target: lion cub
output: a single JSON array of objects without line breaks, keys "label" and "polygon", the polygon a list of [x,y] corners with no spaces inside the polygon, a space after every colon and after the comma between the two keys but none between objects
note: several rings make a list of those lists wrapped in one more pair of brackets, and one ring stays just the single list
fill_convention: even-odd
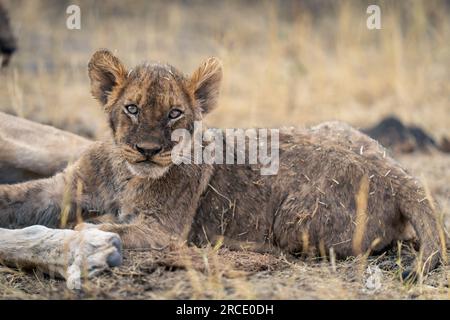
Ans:
[{"label": "lion cub", "polygon": [[444,246],[440,244],[441,224],[433,214],[433,205],[427,198],[421,185],[384,152],[374,140],[347,125],[333,122],[305,130],[281,131],[279,135],[279,171],[273,175],[261,175],[256,165],[202,164],[173,164],[171,154],[177,143],[170,138],[177,128],[193,132],[195,123],[216,107],[222,72],[221,62],[213,58],[208,59],[189,78],[170,65],[146,63],[129,70],[108,50],[100,50],[93,55],[88,66],[92,94],[100,103],[108,116],[112,137],[111,141],[94,143],[77,162],[52,178],[11,185],[0,186],[0,227],[17,228],[37,224],[56,227],[75,224],[81,220],[94,222],[101,230],[119,233],[125,247],[163,247],[174,241],[185,241],[199,245],[223,239],[225,245],[238,249],[266,251],[279,250],[295,254],[329,254],[331,247],[339,258],[382,250],[397,240],[417,239],[420,251],[415,266],[416,271],[427,271],[435,267],[440,259]]}]

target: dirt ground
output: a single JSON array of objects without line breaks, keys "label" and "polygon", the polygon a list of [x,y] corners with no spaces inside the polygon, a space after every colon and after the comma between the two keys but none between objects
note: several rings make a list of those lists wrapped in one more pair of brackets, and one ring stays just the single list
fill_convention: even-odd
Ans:
[{"label": "dirt ground", "polygon": [[[0,110],[94,138],[100,138],[107,132],[102,110],[90,96],[86,65],[91,54],[98,48],[108,48],[118,54],[129,67],[145,60],[167,61],[186,72],[192,71],[206,57],[214,55],[223,60],[224,76],[219,107],[207,120],[210,125],[227,128],[259,126],[272,127],[295,125],[310,125],[329,120],[343,120],[357,127],[369,127],[391,113],[408,124],[420,125],[437,140],[450,135],[450,53],[450,31],[449,6],[443,1],[379,1],[383,14],[382,31],[369,30],[365,27],[366,7],[373,1],[265,1],[258,5],[251,1],[132,1],[79,1],[82,15],[82,30],[68,30],[65,26],[67,1],[45,0],[4,0],[11,13],[11,20],[19,42],[19,48],[8,69],[0,72]],[[64,281],[52,279],[35,271],[27,272],[0,266],[0,299],[119,299],[221,298],[268,299],[450,299],[450,267],[442,266],[414,285],[401,283],[399,265],[406,265],[412,257],[406,253],[399,259],[398,246],[380,256],[335,261],[331,258],[283,257],[242,252],[230,252],[223,248],[193,248],[175,253],[126,251],[124,264],[84,283],[83,291],[75,292],[65,289]],[[439,202],[448,227],[450,223],[450,154],[434,152],[397,156],[398,160],[416,176],[422,179]]]}]

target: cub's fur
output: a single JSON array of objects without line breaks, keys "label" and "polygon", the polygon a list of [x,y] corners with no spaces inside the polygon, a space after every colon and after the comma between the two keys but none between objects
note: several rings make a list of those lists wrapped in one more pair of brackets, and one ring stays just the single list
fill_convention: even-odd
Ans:
[{"label": "cub's fur", "polygon": [[[93,143],[74,165],[51,178],[12,185],[0,185],[0,227],[17,228],[38,224],[54,227],[77,224],[80,220],[96,222],[102,230],[116,232],[121,236],[125,247],[164,247],[173,242],[187,241],[199,245],[223,239],[225,245],[235,248],[262,251],[280,250],[296,254],[307,253],[328,254],[331,247],[339,258],[370,252],[379,252],[397,240],[416,239],[421,250],[415,265],[426,271],[437,266],[445,245],[440,243],[441,224],[433,213],[434,204],[429,201],[421,184],[407,173],[371,138],[344,124],[333,122],[302,130],[283,131],[280,135],[279,173],[272,176],[262,176],[255,165],[173,165],[169,155],[174,145],[170,135],[177,127],[193,131],[193,121],[199,120],[216,106],[222,71],[219,61],[211,57],[188,78],[170,65],[146,63],[128,71],[110,51],[102,50],[94,54],[89,64],[92,93],[101,103],[108,116],[112,134],[111,141]],[[62,210],[62,205],[70,203],[71,210]]]}]

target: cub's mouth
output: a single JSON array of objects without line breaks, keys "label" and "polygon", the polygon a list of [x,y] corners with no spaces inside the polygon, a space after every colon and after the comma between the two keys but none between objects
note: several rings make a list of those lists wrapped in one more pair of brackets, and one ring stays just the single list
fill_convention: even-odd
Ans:
[{"label": "cub's mouth", "polygon": [[121,148],[121,152],[123,156],[129,165],[141,167],[148,166],[153,166],[166,167],[172,164],[171,150],[163,150],[156,154],[151,156],[143,154],[137,151],[133,148],[127,145],[123,145]]},{"label": "cub's mouth", "polygon": [[133,150],[129,147],[121,148],[122,154],[126,162],[127,169],[134,175],[144,178],[150,178],[157,179],[161,177],[166,174],[173,163],[171,157],[171,152],[169,151],[161,152],[157,154],[150,157],[149,156],[145,156]]},{"label": "cub's mouth", "polygon": [[164,167],[168,166],[172,164],[172,160],[171,153],[170,151],[164,153],[156,155],[152,157],[143,157],[140,159],[132,161],[127,160],[130,164],[155,165],[163,167]]}]

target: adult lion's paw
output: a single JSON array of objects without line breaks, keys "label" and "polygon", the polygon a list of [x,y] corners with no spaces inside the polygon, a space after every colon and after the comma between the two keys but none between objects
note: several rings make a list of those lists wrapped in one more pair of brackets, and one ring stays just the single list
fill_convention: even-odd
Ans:
[{"label": "adult lion's paw", "polygon": [[75,232],[65,243],[66,249],[68,253],[68,267],[66,273],[67,288],[72,289],[81,289],[81,279],[83,276],[92,277],[109,268],[121,265],[122,261],[122,246],[120,237],[114,233],[101,231],[96,228],[91,228],[87,227]]}]

